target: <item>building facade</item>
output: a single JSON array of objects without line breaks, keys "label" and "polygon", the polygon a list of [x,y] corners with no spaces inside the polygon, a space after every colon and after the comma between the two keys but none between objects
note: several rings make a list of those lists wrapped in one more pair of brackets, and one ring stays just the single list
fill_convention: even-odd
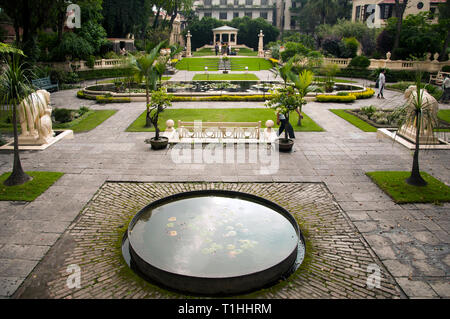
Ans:
[{"label": "building facade", "polygon": [[194,7],[199,19],[206,17],[210,17],[226,21],[230,21],[235,18],[241,18],[248,15],[251,19],[262,18],[273,25],[285,30],[295,30],[295,24],[291,23],[291,14],[290,9],[292,6],[292,0],[200,0],[194,2]]},{"label": "building facade", "polygon": [[[386,25],[388,19],[395,16],[395,0],[353,0],[352,21],[360,21],[365,22],[369,21],[375,27],[382,27]],[[437,22],[438,5],[447,1],[445,0],[409,0],[404,15],[405,17],[410,14],[417,14],[423,12],[430,12],[432,22]]]}]

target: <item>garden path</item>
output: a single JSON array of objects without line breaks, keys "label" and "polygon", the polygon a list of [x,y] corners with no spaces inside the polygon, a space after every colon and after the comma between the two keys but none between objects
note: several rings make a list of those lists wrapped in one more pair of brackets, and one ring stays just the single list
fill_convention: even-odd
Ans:
[{"label": "garden path", "polygon": [[[450,228],[449,203],[439,206],[428,204],[397,205],[363,174],[368,171],[387,170],[410,170],[412,162],[411,152],[398,144],[384,140],[377,140],[375,133],[364,133],[328,111],[329,108],[357,107],[371,104],[386,107],[402,102],[401,93],[386,91],[386,100],[373,99],[360,101],[351,105],[308,103],[303,110],[326,131],[297,133],[294,152],[290,154],[279,154],[277,172],[265,175],[257,173],[262,164],[222,164],[212,163],[176,164],[172,159],[171,150],[151,151],[143,141],[153,133],[130,133],[124,131],[144,110],[142,103],[98,105],[86,100],[79,100],[75,97],[76,89],[52,93],[53,106],[78,108],[82,105],[88,105],[95,109],[118,109],[117,113],[91,132],[75,134],[75,139],[62,141],[41,152],[21,152],[22,163],[25,170],[57,171],[66,173],[51,188],[32,203],[14,202],[0,202],[0,296],[7,298],[12,296],[50,249],[76,220],[80,213],[106,181],[144,181],[185,182],[189,181],[250,182],[317,182],[324,183],[346,215],[352,222],[408,297],[450,297],[449,277],[450,273]],[[450,150],[433,151],[420,152],[421,168],[450,186]],[[175,103],[174,107],[263,107],[263,103],[182,102]],[[0,174],[11,170],[12,153],[0,153]]]}]

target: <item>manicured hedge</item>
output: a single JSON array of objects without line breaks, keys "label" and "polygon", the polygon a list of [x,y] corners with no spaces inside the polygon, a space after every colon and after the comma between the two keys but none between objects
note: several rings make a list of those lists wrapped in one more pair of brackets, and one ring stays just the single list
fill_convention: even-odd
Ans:
[{"label": "manicured hedge", "polygon": [[333,95],[317,95],[316,97],[316,101],[319,102],[333,102],[344,103],[348,103],[352,102],[356,100],[356,96],[350,94],[345,96]]},{"label": "manicured hedge", "polygon": [[109,78],[124,77],[131,76],[132,74],[132,69],[130,68],[113,68],[109,69],[101,69],[95,70],[81,71],[77,72],[78,76],[79,76],[80,80],[89,80],[94,79]]},{"label": "manicured hedge", "polygon": [[77,92],[77,97],[81,99],[94,100],[96,100],[96,96],[93,96],[87,95],[81,90]]},{"label": "manicured hedge", "polygon": [[365,92],[360,92],[350,93],[350,94],[355,96],[357,100],[358,99],[364,99],[371,98],[375,93],[375,91],[373,89],[369,88],[364,91]]},{"label": "manicured hedge", "polygon": [[272,97],[269,95],[263,95],[241,96],[221,95],[219,96],[195,97],[183,96],[174,96],[172,100],[176,102],[181,101],[264,101],[269,99]]},{"label": "manicured hedge", "polygon": [[96,96],[96,99],[97,103],[101,104],[114,103],[130,103],[131,101],[131,99],[130,98],[122,97],[112,97],[100,96]]}]

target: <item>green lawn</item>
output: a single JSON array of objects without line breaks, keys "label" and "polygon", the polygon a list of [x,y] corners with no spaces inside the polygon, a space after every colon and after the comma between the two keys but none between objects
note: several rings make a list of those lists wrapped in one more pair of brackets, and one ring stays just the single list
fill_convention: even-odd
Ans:
[{"label": "green lawn", "polygon": [[447,110],[439,110],[438,113],[438,118],[448,123],[450,123],[450,109],[445,109]]},{"label": "green lawn", "polygon": [[232,74],[228,73],[229,74],[197,74],[193,77],[193,81],[258,81],[259,79],[255,74],[249,73]]},{"label": "green lawn", "polygon": [[[68,123],[60,124],[54,124],[52,129],[68,129],[72,130],[76,133],[85,132],[89,131],[95,128],[117,112],[117,110],[92,110],[83,115],[83,116]],[[8,122],[6,117],[2,117],[0,121],[0,132],[8,133],[13,132],[12,124]],[[18,130],[20,135],[21,129],[20,124],[18,124]]]},{"label": "green lawn", "polygon": [[[210,71],[218,71],[218,66],[219,58],[197,58],[185,58],[180,61],[175,65],[178,70],[199,71],[204,71],[206,65]],[[239,70],[244,70],[246,65],[250,71],[268,70],[272,68],[272,63],[269,61],[262,58],[248,58],[230,57],[232,68],[236,67],[238,71]]]},{"label": "green lawn", "polygon": [[365,132],[376,132],[377,128],[369,124],[355,116],[346,112],[342,109],[330,109],[330,111],[352,124],[360,129]]},{"label": "green lawn", "polygon": [[[264,127],[265,122],[270,119],[276,123],[276,116],[274,110],[257,108],[251,109],[169,109],[161,113],[159,120],[160,130],[165,131],[165,122],[169,119],[174,120],[176,126],[178,120],[187,121],[193,121],[198,120],[214,122],[255,122],[262,121],[262,127]],[[293,111],[290,120],[293,126],[295,131],[324,131],[321,127],[316,124],[313,120],[303,113],[302,127],[297,126],[298,115]],[[135,122],[130,125],[127,130],[129,132],[147,132],[154,131],[154,128],[145,128],[145,120],[146,112],[144,111]]]},{"label": "green lawn", "polygon": [[398,171],[380,171],[378,172],[367,172],[366,175],[370,177],[377,185],[397,203],[401,204],[406,203],[437,203],[450,201],[450,187],[446,186],[446,185],[425,172],[421,172],[421,176],[428,182],[428,185],[423,187],[411,186],[404,181],[410,176],[410,172]]},{"label": "green lawn", "polygon": [[0,201],[32,201],[42,194],[62,176],[64,175],[63,173],[53,172],[25,172],[29,175],[34,178],[32,180],[22,185],[16,186],[4,186],[3,183],[9,176],[12,173],[5,173],[0,176]]},{"label": "green lawn", "polygon": [[117,110],[97,110],[93,111],[90,111],[80,118],[73,121],[69,123],[59,124],[53,126],[53,129],[69,129],[74,131],[74,133],[86,132],[91,130],[95,128],[101,124],[106,120],[117,112]]},{"label": "green lawn", "polygon": [[[195,57],[208,56],[214,56],[215,54],[215,50],[213,49],[203,48],[203,49],[196,51],[192,52],[192,55]],[[241,48],[243,49],[239,49],[239,51],[237,54],[237,56],[257,56],[258,54],[258,52],[257,51],[253,51],[249,49],[245,48]]]}]

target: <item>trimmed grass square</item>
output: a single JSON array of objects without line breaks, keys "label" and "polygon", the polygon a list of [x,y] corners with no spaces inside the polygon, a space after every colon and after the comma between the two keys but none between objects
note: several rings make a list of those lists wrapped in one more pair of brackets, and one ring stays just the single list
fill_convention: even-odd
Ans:
[{"label": "trimmed grass square", "polygon": [[[69,129],[74,131],[74,133],[86,132],[91,130],[95,128],[101,124],[106,120],[117,112],[117,110],[91,110],[79,118],[67,123],[59,124],[54,124],[52,129]],[[12,124],[6,121],[6,116],[0,120],[0,132],[13,132],[13,128]],[[20,135],[21,129],[20,125],[18,122],[18,131]]]},{"label": "trimmed grass square", "polygon": [[0,176],[0,201],[28,201],[30,202],[34,200],[43,193],[61,177],[65,174],[64,173],[54,172],[35,172],[31,171],[26,173],[34,178],[32,180],[22,185],[16,186],[10,186],[10,187],[3,185],[3,182],[9,177],[11,173],[5,173]]},{"label": "trimmed grass square", "polygon": [[437,116],[438,114],[438,118],[448,123],[450,123],[450,109],[445,109],[447,110],[439,110]]},{"label": "trimmed grass square", "polygon": [[[177,127],[177,120],[188,121],[193,121],[197,120],[213,122],[256,122],[261,121],[263,129],[265,126],[265,122],[270,119],[276,123],[276,116],[274,110],[258,108],[242,108],[240,109],[170,109],[166,110],[160,114],[159,123],[159,127],[161,131],[165,131],[165,122],[169,119],[173,119]],[[302,126],[297,126],[298,115],[294,112],[291,113],[290,121],[295,131],[301,132],[305,131],[312,132],[310,131],[320,132],[324,130],[305,114],[301,113],[304,117],[302,121]],[[145,128],[145,120],[146,112],[144,111],[137,120],[132,123],[127,129],[128,132],[153,132],[155,127],[149,128]]]},{"label": "trimmed grass square", "polygon": [[197,74],[193,77],[193,81],[259,81],[259,79],[256,75],[251,73],[247,74],[247,73],[232,74],[228,73],[229,74]]},{"label": "trimmed grass square", "polygon": [[54,125],[52,129],[70,129],[74,131],[74,133],[86,132],[91,130],[95,128],[101,124],[118,111],[116,110],[94,110],[96,111],[91,111],[80,118],[73,121],[69,123]]},{"label": "trimmed grass square", "polygon": [[[199,71],[204,71],[205,66],[207,66],[209,71],[218,71],[219,58],[184,58],[175,65],[178,70]],[[232,68],[236,67],[240,70],[244,70],[246,65],[248,67],[248,71],[268,70],[272,68],[272,63],[264,58],[248,58],[230,57]]]},{"label": "trimmed grass square", "polygon": [[346,110],[340,109],[330,109],[331,112],[342,118],[360,129],[365,132],[377,132],[377,128],[369,124],[355,116],[346,112]]},{"label": "trimmed grass square", "polygon": [[427,186],[421,187],[413,186],[406,183],[405,180],[410,176],[411,172],[399,171],[379,171],[377,172],[367,172],[366,175],[370,177],[378,186],[398,204],[411,203],[431,203],[450,202],[450,187],[441,182],[432,176],[422,171],[421,175],[428,184]]}]

